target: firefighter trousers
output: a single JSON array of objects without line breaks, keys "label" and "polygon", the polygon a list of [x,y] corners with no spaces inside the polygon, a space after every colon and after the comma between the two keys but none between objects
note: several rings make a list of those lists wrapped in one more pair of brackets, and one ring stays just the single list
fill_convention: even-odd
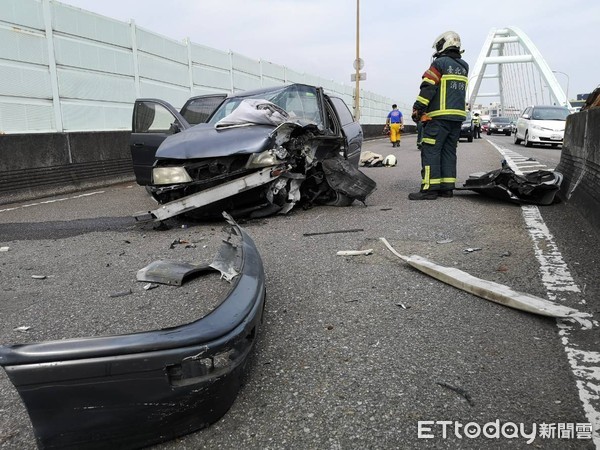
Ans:
[{"label": "firefighter trousers", "polygon": [[399,143],[401,139],[401,133],[400,128],[401,130],[401,124],[399,123],[391,123],[389,127],[390,129],[390,142],[393,143]]},{"label": "firefighter trousers", "polygon": [[456,161],[457,163],[456,151],[461,129],[462,122],[439,119],[433,119],[424,123],[421,153],[421,159],[422,167],[421,174],[422,178],[421,187],[421,191],[426,191],[451,190],[455,188],[456,178]]}]

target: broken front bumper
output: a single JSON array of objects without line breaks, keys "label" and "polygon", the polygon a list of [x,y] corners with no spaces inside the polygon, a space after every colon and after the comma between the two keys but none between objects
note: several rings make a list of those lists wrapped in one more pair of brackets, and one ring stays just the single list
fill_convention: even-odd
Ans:
[{"label": "broken front bumper", "polygon": [[247,358],[256,338],[265,300],[265,282],[262,260],[251,238],[232,220],[229,237],[223,244],[217,258],[220,266],[224,264],[237,273],[232,280],[232,287],[228,295],[211,313],[199,320],[173,328],[125,335],[54,341],[12,346],[0,346],[0,362],[23,400],[32,422],[39,448],[137,448],[174,438],[208,426],[226,413],[236,398]]}]

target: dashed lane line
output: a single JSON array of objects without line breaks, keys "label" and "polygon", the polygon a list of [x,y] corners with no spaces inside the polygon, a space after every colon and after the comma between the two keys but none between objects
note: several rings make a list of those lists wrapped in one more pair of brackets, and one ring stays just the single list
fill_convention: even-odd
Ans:
[{"label": "dashed lane line", "polygon": [[41,205],[50,204],[64,201],[77,199],[91,196],[104,193],[106,191],[97,191],[95,192],[87,193],[74,196],[70,197],[66,197],[27,204],[9,208],[0,209],[0,213],[10,211],[21,209],[28,208]]}]

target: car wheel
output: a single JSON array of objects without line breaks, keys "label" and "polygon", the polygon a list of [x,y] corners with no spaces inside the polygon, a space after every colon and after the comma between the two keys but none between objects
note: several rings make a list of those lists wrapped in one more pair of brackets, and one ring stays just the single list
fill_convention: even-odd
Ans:
[{"label": "car wheel", "polygon": [[559,144],[551,144],[552,149],[553,148],[557,148]]},{"label": "car wheel", "polygon": [[468,142],[473,142],[473,136],[469,136],[467,139]]},{"label": "car wheel", "polygon": [[487,135],[491,135],[492,134],[489,130],[487,133]]},{"label": "car wheel", "polygon": [[505,134],[506,136],[510,136],[512,134],[510,132],[506,132]]},{"label": "car wheel", "polygon": [[351,205],[353,202],[355,200],[339,192],[335,191],[335,198],[325,203],[325,205],[332,206],[341,206],[339,207],[347,206]]},{"label": "car wheel", "polygon": [[514,144],[516,145],[520,145],[522,141],[522,140],[517,137],[517,133],[515,131],[514,140]]},{"label": "car wheel", "polygon": [[529,139],[528,134],[528,132],[526,132],[524,138],[524,143],[526,147],[532,147],[533,144],[532,143]]}]

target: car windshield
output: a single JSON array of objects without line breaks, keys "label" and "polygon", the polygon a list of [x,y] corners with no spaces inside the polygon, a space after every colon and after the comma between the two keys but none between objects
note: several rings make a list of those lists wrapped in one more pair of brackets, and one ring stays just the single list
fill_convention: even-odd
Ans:
[{"label": "car windshield", "polygon": [[496,117],[498,118],[494,118],[491,120],[493,123],[502,124],[508,124],[510,123],[510,119],[508,118]]},{"label": "car windshield", "polygon": [[286,110],[290,115],[291,120],[297,118],[312,121],[318,125],[322,125],[323,121],[320,113],[317,89],[313,87],[304,85],[289,85],[283,87],[275,88],[269,91],[227,98],[215,112],[207,123],[214,124],[234,111],[244,99],[262,99],[267,100]]},{"label": "car windshield", "polygon": [[557,108],[551,107],[545,108],[534,108],[532,116],[532,120],[559,120],[564,121],[571,112],[566,108]]}]

